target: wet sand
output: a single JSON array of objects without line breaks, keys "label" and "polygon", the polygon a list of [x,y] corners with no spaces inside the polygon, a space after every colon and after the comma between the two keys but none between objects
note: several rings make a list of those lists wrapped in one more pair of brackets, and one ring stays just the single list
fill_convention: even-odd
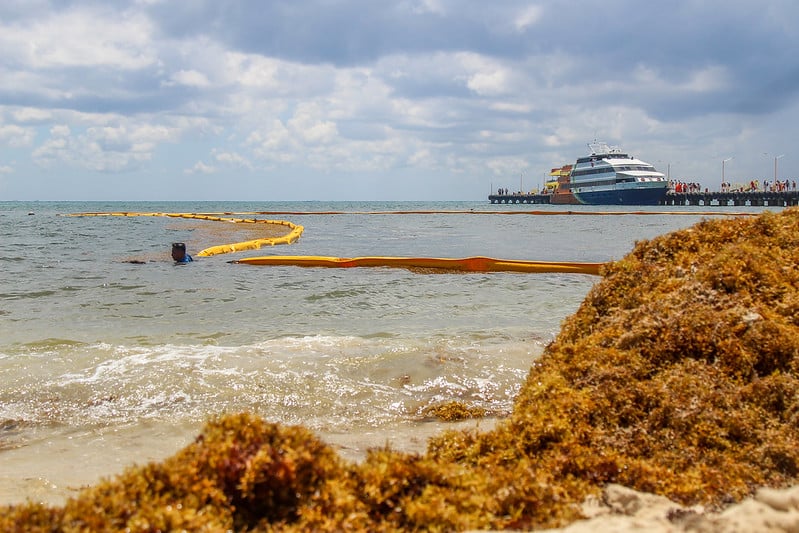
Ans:
[{"label": "wet sand", "polygon": [[[66,499],[77,495],[80,490],[99,481],[121,473],[128,467],[165,459],[193,441],[201,432],[202,424],[188,424],[182,425],[147,423],[125,428],[83,430],[32,440],[18,447],[0,451],[3,467],[0,477],[0,505],[24,503],[29,500],[55,506],[63,505]],[[389,446],[394,449],[412,453],[424,453],[429,438],[445,430],[475,428],[486,432],[495,426],[497,419],[476,419],[457,422],[424,421],[344,432],[318,432],[320,437],[336,449],[341,457],[350,461],[362,461],[369,449]]]}]

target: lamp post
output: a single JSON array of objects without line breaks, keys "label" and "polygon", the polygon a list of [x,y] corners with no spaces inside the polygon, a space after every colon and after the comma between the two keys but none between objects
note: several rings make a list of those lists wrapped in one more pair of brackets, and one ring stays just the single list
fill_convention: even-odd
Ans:
[{"label": "lamp post", "polygon": [[778,171],[777,173],[778,163],[778,159],[782,158],[786,154],[780,154],[782,155],[775,156],[774,159],[774,183],[778,182],[777,181],[777,179]]},{"label": "lamp post", "polygon": [[734,157],[730,157],[722,160],[722,190],[725,183],[725,163],[731,160],[735,158]]},{"label": "lamp post", "polygon": [[666,162],[667,164],[667,181],[671,182],[670,177],[670,162],[667,162],[662,160],[658,160],[655,162],[661,163]]},{"label": "lamp post", "polygon": [[[774,155],[774,171],[773,169],[774,175],[774,179],[772,185],[776,184],[778,175],[778,160],[783,157],[785,156],[785,154],[781,154],[779,155]],[[769,157],[773,155],[767,152],[764,152],[763,155],[767,157]]]}]

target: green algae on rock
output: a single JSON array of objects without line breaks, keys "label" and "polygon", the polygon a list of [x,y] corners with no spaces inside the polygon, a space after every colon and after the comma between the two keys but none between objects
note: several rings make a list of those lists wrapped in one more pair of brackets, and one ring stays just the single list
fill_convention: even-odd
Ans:
[{"label": "green algae on rock", "polygon": [[577,312],[564,322],[561,333],[532,367],[509,419],[488,432],[449,431],[430,440],[426,454],[408,454],[388,449],[372,450],[361,465],[340,460],[333,450],[304,429],[269,424],[251,415],[231,415],[209,423],[197,441],[166,461],[135,468],[88,489],[59,509],[29,504],[5,508],[0,516],[0,529],[37,531],[94,529],[303,531],[366,530],[375,531],[549,528],[580,518],[579,502],[610,484],[620,484],[689,504],[699,503],[712,507],[743,499],[760,486],[783,487],[799,481],[799,209],[787,209],[754,217],[704,221],[691,228],[639,243],[628,256],[608,266]]}]

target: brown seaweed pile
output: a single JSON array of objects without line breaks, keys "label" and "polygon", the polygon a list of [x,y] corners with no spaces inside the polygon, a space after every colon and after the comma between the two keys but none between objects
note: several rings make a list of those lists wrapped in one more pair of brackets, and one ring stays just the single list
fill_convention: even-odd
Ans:
[{"label": "brown seaweed pile", "polygon": [[483,408],[475,406],[470,406],[458,401],[452,401],[441,404],[436,404],[425,408],[422,412],[423,416],[449,422],[469,419],[474,418],[484,418],[489,413]]},{"label": "brown seaweed pile", "polygon": [[669,497],[683,503],[719,506],[742,499],[759,486],[782,487],[799,482],[799,209],[749,218],[704,221],[693,227],[641,243],[625,258],[609,266],[575,315],[565,321],[561,333],[531,370],[510,418],[491,432],[448,432],[430,441],[426,455],[409,454],[387,449],[372,450],[362,464],[345,463],[330,447],[302,428],[277,426],[249,415],[232,415],[209,423],[197,441],[166,461],[137,467],[87,490],[57,509],[31,504],[8,507],[0,513],[0,531],[139,530],[143,531],[200,530],[276,531],[527,529],[560,526],[580,517],[578,503],[610,482]]}]

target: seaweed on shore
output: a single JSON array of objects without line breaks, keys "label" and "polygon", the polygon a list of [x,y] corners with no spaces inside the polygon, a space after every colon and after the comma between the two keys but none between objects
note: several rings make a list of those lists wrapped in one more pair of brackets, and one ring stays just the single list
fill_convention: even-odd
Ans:
[{"label": "seaweed on shore", "polygon": [[430,440],[426,454],[408,454],[388,449],[372,450],[362,464],[347,463],[304,428],[276,426],[247,414],[227,416],[208,424],[196,442],[165,461],[131,469],[86,490],[59,509],[30,504],[5,508],[0,515],[0,529],[9,531],[222,529],[269,531],[529,529],[561,526],[580,517],[579,503],[609,483],[617,483],[689,504],[700,503],[713,507],[740,500],[760,486],[782,487],[799,482],[799,209],[748,218],[703,221],[696,226],[637,244],[631,254],[605,268],[602,278],[531,369],[510,417],[490,432],[450,431]]},{"label": "seaweed on shore", "polygon": [[451,401],[445,403],[432,405],[424,409],[422,413],[425,417],[434,418],[448,422],[463,420],[474,418],[483,418],[488,414],[485,409],[477,406],[470,406],[458,401]]}]

